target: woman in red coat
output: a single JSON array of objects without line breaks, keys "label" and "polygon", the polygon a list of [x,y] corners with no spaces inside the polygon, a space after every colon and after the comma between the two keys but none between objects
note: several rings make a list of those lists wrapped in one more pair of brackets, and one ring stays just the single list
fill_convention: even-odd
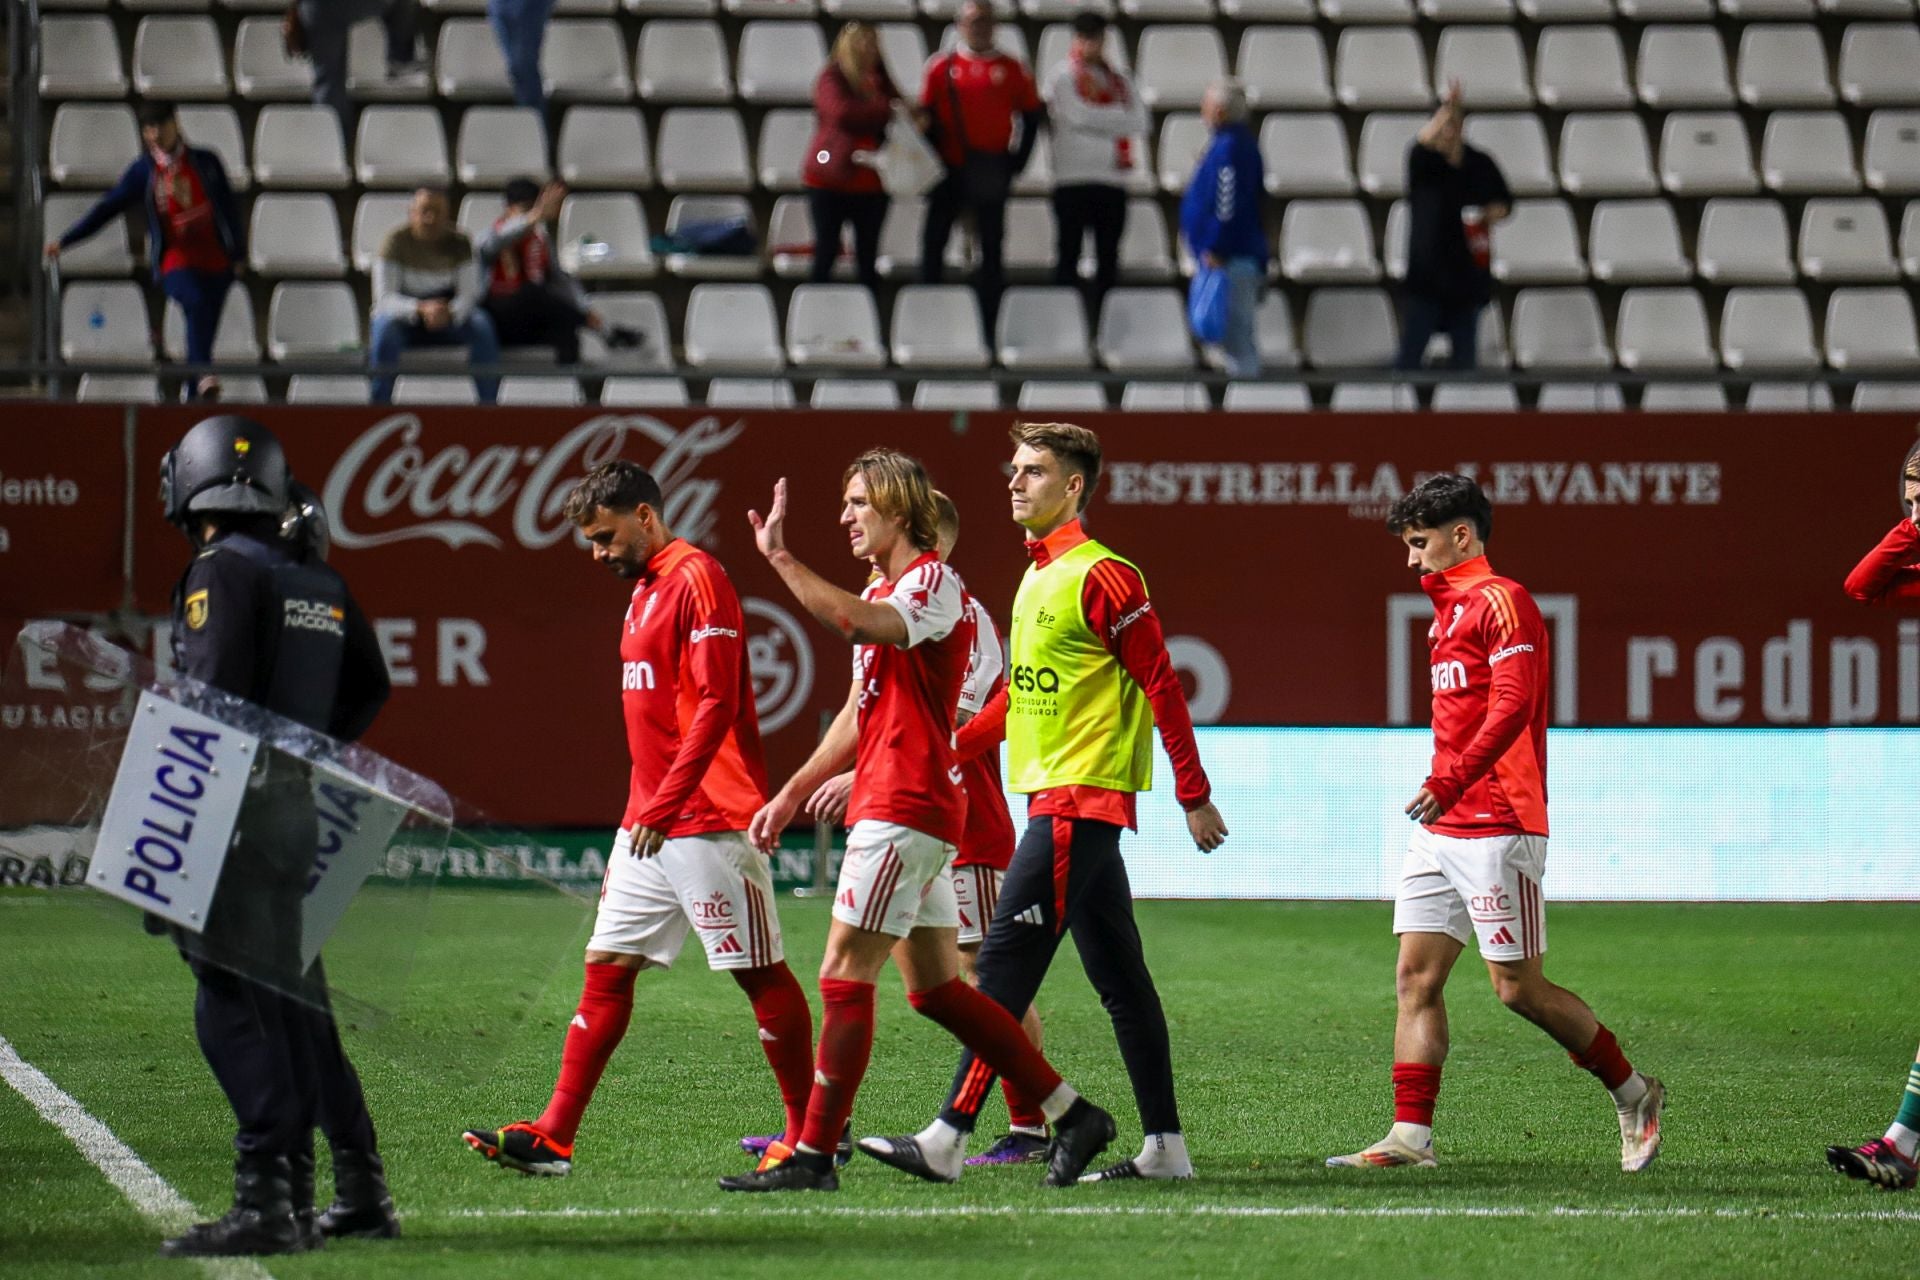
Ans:
[{"label": "woman in red coat", "polygon": [[803,171],[815,236],[811,278],[815,283],[829,280],[840,251],[843,225],[852,223],[857,276],[868,288],[878,290],[877,256],[881,230],[889,200],[872,159],[879,150],[900,94],[882,63],[876,30],[868,23],[856,21],[845,24],[835,39],[831,58],[814,84],[816,126]]}]

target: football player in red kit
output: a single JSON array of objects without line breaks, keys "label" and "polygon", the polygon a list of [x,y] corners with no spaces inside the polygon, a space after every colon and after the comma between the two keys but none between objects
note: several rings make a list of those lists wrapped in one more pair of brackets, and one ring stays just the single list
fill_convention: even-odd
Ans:
[{"label": "football player in red kit", "polygon": [[749,1192],[838,1189],[832,1157],[866,1072],[873,1042],[875,981],[890,955],[903,976],[912,1008],[949,1031],[1040,1105],[1055,1127],[1046,1182],[1069,1186],[1115,1135],[1112,1117],[1064,1083],[1005,1009],[958,978],[957,909],[948,868],[965,827],[966,799],[954,751],[955,717],[974,632],[959,579],[936,558],[937,516],[930,483],[919,461],[891,450],[872,450],[855,460],[843,476],[842,523],[854,557],[872,562],[878,572],[860,597],[834,586],[799,561],[785,545],[786,481],[778,481],[768,515],[749,512],[758,546],[796,599],[820,622],[853,644],[854,730],[848,736],[844,714],[806,763],[753,819],[750,836],[769,848],[804,800],[851,761],[855,773],[848,814],[852,821],[821,972],[823,1014],[811,1101],[794,1152],[779,1163],[720,1181],[723,1190]]},{"label": "football player in red kit", "polygon": [[[1844,589],[1849,597],[1863,604],[1910,609],[1920,608],[1920,445],[1915,445],[1903,460],[1899,479],[1902,516],[1896,524],[1847,576]],[[1829,1164],[1844,1175],[1892,1191],[1912,1189],[1920,1178],[1920,1050],[1916,1050],[1915,1060],[1910,1067],[1898,1110],[1882,1137],[1855,1147],[1836,1145],[1826,1148]]]},{"label": "football player in red kit", "polygon": [[463,1134],[468,1144],[491,1161],[527,1174],[566,1175],[570,1170],[576,1133],[602,1072],[629,1025],[636,976],[644,967],[669,967],[693,929],[713,969],[729,971],[751,1001],[763,1046],[785,1103],[788,1138],[797,1141],[812,1086],[812,1026],[803,990],[785,963],[768,861],[744,836],[753,815],[765,800],[766,782],[739,598],[718,560],[674,535],[665,522],[661,491],[653,476],[633,462],[616,460],[598,466],[574,486],[564,508],[599,562],[635,584],[620,636],[620,684],[631,762],[630,796],[608,864],[593,934],[586,945],[584,990],[564,1043],[559,1079],[545,1111],[536,1119]]},{"label": "football player in red kit", "polygon": [[1610,1032],[1578,996],[1543,977],[1546,934],[1542,888],[1548,837],[1546,775],[1549,669],[1545,623],[1525,587],[1495,573],[1485,557],[1493,510],[1476,482],[1459,474],[1442,474],[1425,480],[1393,505],[1387,520],[1436,609],[1429,635],[1434,745],[1432,771],[1404,810],[1417,826],[1404,862],[1392,926],[1399,939],[1393,1078],[1396,1120],[1385,1139],[1359,1152],[1328,1158],[1329,1167],[1434,1166],[1433,1113],[1449,1041],[1443,990],[1466,941],[1475,937],[1501,1003],[1544,1030],[1609,1090],[1619,1116],[1622,1170],[1638,1173],[1659,1154],[1664,1090],[1659,1081],[1633,1070]]},{"label": "football player in red kit", "polygon": [[[950,872],[956,901],[961,972],[967,981],[976,985],[975,963],[1014,849],[1014,829],[1001,781],[998,751],[985,751],[960,763],[966,800],[966,823]],[[960,694],[956,727],[963,726],[1006,686],[1005,652],[1000,635],[985,607],[963,587],[965,613],[974,623],[973,644]],[[1004,1080],[1009,1116],[1009,1131],[988,1150],[965,1160],[968,1165],[995,1165],[1044,1161],[1048,1143],[1045,1117],[1038,1105]],[[824,782],[806,804],[806,813],[817,821],[840,823],[846,815],[854,778],[850,770]],[[945,493],[933,492],[937,515],[936,556],[948,565],[959,536],[959,510]],[[1021,1025],[1034,1045],[1041,1046],[1043,1028],[1036,1009],[1029,1006]],[[763,1155],[776,1139],[769,1135],[742,1138],[743,1150]],[[842,733],[852,732],[851,719],[839,727]],[[840,714],[851,717],[851,703]]]}]

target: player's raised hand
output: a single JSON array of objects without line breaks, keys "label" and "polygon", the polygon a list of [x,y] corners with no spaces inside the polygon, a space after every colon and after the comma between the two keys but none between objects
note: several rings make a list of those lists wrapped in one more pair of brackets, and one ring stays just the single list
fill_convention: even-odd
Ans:
[{"label": "player's raised hand", "polygon": [[1186,818],[1189,831],[1198,849],[1204,853],[1212,852],[1224,843],[1229,833],[1223,818],[1214,804],[1208,803],[1186,813]]},{"label": "player's raised hand", "polygon": [[755,532],[756,543],[762,554],[770,558],[784,550],[784,524],[787,502],[787,480],[783,476],[775,482],[772,501],[768,513],[764,518],[755,510],[750,509],[748,513],[749,521]]},{"label": "player's raised hand", "polygon": [[804,811],[816,820],[838,824],[843,822],[849,806],[853,775],[850,771],[833,777],[822,783],[805,805]]},{"label": "player's raised hand", "polygon": [[664,831],[637,824],[630,831],[630,851],[633,856],[644,859],[656,855],[663,845],[666,837]]},{"label": "player's raised hand", "polygon": [[1412,821],[1425,825],[1437,821],[1446,810],[1440,801],[1428,788],[1423,786],[1404,810]]},{"label": "player's raised hand", "polygon": [[771,853],[775,851],[782,833],[793,817],[795,807],[792,801],[777,795],[758,810],[750,821],[747,833],[750,842],[763,853]]}]

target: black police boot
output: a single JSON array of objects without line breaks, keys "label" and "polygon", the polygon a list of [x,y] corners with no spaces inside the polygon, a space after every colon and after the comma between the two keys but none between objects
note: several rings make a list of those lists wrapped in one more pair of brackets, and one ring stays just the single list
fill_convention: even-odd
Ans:
[{"label": "black police boot", "polygon": [[192,1225],[183,1235],[163,1242],[159,1252],[165,1257],[190,1257],[268,1255],[298,1252],[305,1247],[292,1207],[290,1166],[287,1157],[248,1153],[236,1158],[234,1205],[220,1220]]},{"label": "black police boot", "polygon": [[326,1239],[317,1226],[315,1208],[315,1156],[311,1149],[289,1156],[291,1201],[296,1222],[299,1227],[303,1248],[310,1250],[323,1247]]},{"label": "black police boot", "polygon": [[333,1154],[336,1193],[333,1204],[317,1218],[318,1229],[326,1236],[368,1239],[394,1239],[400,1235],[400,1226],[386,1181],[383,1162],[377,1153],[335,1148]]}]

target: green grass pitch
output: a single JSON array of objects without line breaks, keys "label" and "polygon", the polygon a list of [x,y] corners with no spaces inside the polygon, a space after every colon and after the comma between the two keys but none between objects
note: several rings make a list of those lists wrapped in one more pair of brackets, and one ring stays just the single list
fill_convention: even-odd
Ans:
[{"label": "green grass pitch", "polygon": [[[443,892],[415,975],[440,1015],[412,1052],[350,1029],[405,1222],[405,1239],[265,1261],[274,1277],[887,1276],[1309,1276],[1912,1276],[1920,1201],[1848,1183],[1824,1167],[1823,1144],[1877,1135],[1894,1108],[1920,1024],[1911,960],[1916,908],[1899,905],[1554,906],[1549,974],[1586,996],[1640,1066],[1665,1079],[1671,1093],[1665,1154],[1646,1175],[1619,1173],[1615,1119],[1605,1094],[1540,1033],[1498,1007],[1473,956],[1464,956],[1450,995],[1455,1043],[1439,1105],[1438,1170],[1328,1171],[1321,1159],[1375,1140],[1389,1121],[1392,943],[1385,904],[1142,903],[1139,917],[1172,1026],[1183,1111],[1199,1177],[1191,1183],[1044,1189],[1038,1167],[972,1170],[958,1187],[930,1187],[858,1158],[835,1196],[724,1197],[712,1179],[743,1167],[737,1136],[776,1125],[780,1111],[743,996],[692,953],[673,972],[642,975],[631,1029],[585,1122],[572,1178],[529,1180],[488,1166],[457,1140],[461,1127],[537,1114],[546,1097],[578,985],[577,955],[526,958],[514,922],[536,899],[507,891]],[[229,1116],[191,1038],[191,979],[165,945],[76,894],[0,891],[0,1033],[199,1207],[227,1203]],[[17,1092],[0,1088],[0,1276],[200,1274],[152,1257],[157,1233]],[[910,1012],[891,974],[883,980],[877,1044],[854,1124],[862,1134],[917,1129],[939,1101],[955,1059],[951,1041]],[[1121,1120],[1120,1154],[1136,1150],[1139,1130],[1105,1017],[1067,947],[1039,1001],[1055,1063]],[[810,990],[826,926],[824,902],[782,903],[790,959]],[[982,1119],[982,1143],[1004,1118],[997,1101]],[[535,992],[532,1016],[500,1014]]]}]

